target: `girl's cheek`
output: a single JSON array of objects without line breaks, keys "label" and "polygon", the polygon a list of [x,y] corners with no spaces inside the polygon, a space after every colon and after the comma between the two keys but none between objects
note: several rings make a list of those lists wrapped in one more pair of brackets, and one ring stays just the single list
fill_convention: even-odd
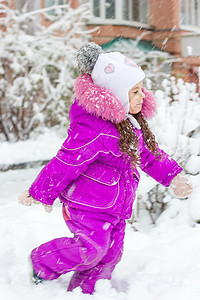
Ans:
[{"label": "girl's cheek", "polygon": [[137,102],[139,98],[138,95],[134,95],[134,97],[132,98],[135,103]]},{"label": "girl's cheek", "polygon": [[133,98],[132,96],[131,100],[131,104],[134,105],[135,101],[136,101],[134,96]]},{"label": "girl's cheek", "polygon": [[137,99],[137,95],[133,94],[132,93],[131,98],[133,101]]}]

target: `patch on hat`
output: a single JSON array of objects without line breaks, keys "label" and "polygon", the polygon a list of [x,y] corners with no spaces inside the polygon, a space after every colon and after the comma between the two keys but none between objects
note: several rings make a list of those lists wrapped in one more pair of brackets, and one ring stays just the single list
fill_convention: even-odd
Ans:
[{"label": "patch on hat", "polygon": [[125,58],[125,62],[126,64],[135,68],[140,68],[135,62],[130,59],[126,57]]},{"label": "patch on hat", "polygon": [[110,63],[105,67],[104,71],[106,74],[110,74],[115,72],[115,68],[113,64],[111,63]]}]

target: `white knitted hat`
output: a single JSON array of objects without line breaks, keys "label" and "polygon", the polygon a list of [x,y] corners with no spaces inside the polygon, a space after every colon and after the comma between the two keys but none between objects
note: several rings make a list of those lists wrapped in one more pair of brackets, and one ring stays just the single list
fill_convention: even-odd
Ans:
[{"label": "white knitted hat", "polygon": [[145,78],[145,74],[142,70],[136,63],[119,52],[111,52],[109,53],[100,53],[92,71],[91,75],[93,82],[97,85],[108,89],[116,95],[126,110],[127,116],[129,112],[129,97],[128,93],[133,87]]}]

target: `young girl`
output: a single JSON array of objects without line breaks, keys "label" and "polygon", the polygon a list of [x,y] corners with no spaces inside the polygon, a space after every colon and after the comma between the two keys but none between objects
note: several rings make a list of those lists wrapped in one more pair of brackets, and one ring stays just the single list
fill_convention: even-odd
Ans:
[{"label": "young girl", "polygon": [[158,148],[155,139],[148,126],[146,119],[151,117],[155,110],[155,102],[152,94],[143,87],[144,73],[138,65],[118,52],[102,53],[100,47],[94,43],[87,43],[81,47],[77,54],[77,63],[81,74],[76,80],[74,88],[76,98],[71,108],[69,116],[70,122],[68,137],[57,154],[42,170],[28,191],[24,192],[19,198],[20,203],[27,205],[40,202],[44,205],[46,210],[50,211],[55,199],[59,197],[63,205],[63,214],[65,222],[74,236],[73,238],[64,237],[53,240],[41,245],[32,251],[31,256],[33,268],[33,280],[37,284],[45,280],[52,280],[70,271],[74,271],[68,289],[70,291],[79,286],[84,293],[93,293],[96,281],[100,279],[110,279],[112,272],[122,256],[125,227],[125,220],[131,217],[132,207],[140,177],[136,167],[139,167],[157,181],[167,187],[171,186],[176,196],[183,198],[191,195],[192,189],[188,180],[179,174],[182,169],[171,157]]}]

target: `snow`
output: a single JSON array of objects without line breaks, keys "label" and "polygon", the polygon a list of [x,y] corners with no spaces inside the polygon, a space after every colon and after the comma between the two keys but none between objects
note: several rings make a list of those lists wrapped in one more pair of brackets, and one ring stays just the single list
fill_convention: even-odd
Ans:
[{"label": "snow", "polygon": [[[71,9],[69,3],[63,6],[64,10],[59,8],[56,15],[51,17],[55,20],[50,26],[45,27],[39,22],[40,15],[51,8],[28,12],[19,11],[10,9],[0,0],[0,8],[1,12],[0,25],[6,28],[4,32],[0,31],[0,54],[1,58],[0,63],[0,74],[8,73],[8,76],[1,76],[0,81],[1,119],[3,123],[0,132],[0,140],[9,141],[15,141],[29,138],[29,134],[34,130],[41,129],[44,125],[49,127],[53,124],[59,124],[63,126],[68,122],[67,115],[73,94],[72,87],[75,79],[76,67],[75,55],[78,48],[84,43],[89,40],[91,31],[85,27],[87,21],[90,17],[90,11],[87,4],[80,5],[77,9]],[[66,33],[62,35],[56,34],[55,30]],[[35,28],[34,34],[29,33]]]},{"label": "snow", "polygon": [[[50,281],[38,286],[33,285],[30,279],[31,271],[29,257],[31,250],[39,245],[52,239],[64,236],[71,236],[63,220],[60,201],[56,201],[51,214],[46,213],[42,205],[34,205],[30,207],[23,206],[18,203],[17,197],[22,191],[27,189],[40,171],[41,167],[20,170],[9,171],[0,173],[1,190],[0,199],[1,208],[0,213],[0,241],[1,245],[0,252],[0,289],[4,300],[21,300],[42,298],[44,300],[72,299],[83,300],[91,299],[98,300],[130,300],[134,298],[141,300],[192,300],[199,300],[200,294],[200,242],[199,238],[200,226],[195,220],[200,220],[200,203],[199,198],[200,190],[199,185],[200,175],[191,175],[190,178],[194,186],[194,191],[189,200],[179,200],[168,194],[165,200],[167,207],[153,225],[146,209],[140,207],[140,217],[135,219],[133,224],[127,223],[123,258],[114,271],[111,281],[101,280],[96,284],[96,292],[92,296],[82,294],[79,288],[72,292],[66,292],[72,273],[67,274],[54,281]],[[0,164],[7,164],[50,159],[57,152],[65,137],[63,132],[46,130],[43,134],[37,137],[33,135],[30,140],[16,143],[2,143],[1,151]],[[141,179],[138,190],[138,196],[144,196],[157,184],[154,180],[147,177],[141,172]],[[196,151],[198,156],[198,150],[197,139],[193,139]],[[188,166],[192,168],[194,163],[188,162]],[[134,206],[136,211],[137,201]],[[197,155],[193,158],[198,159]]]},{"label": "snow", "polygon": [[190,156],[186,164],[186,169],[189,173],[198,174],[200,169],[200,156],[197,156],[193,155],[191,156]]},{"label": "snow", "polygon": [[0,173],[1,190],[0,199],[1,208],[0,213],[0,238],[1,242],[0,255],[0,287],[3,300],[30,300],[39,298],[45,300],[71,299],[83,300],[90,299],[99,300],[103,299],[112,300],[127,300],[131,299],[148,300],[192,300],[198,300],[200,296],[200,225],[194,222],[194,218],[200,218],[199,185],[200,175],[190,177],[195,187],[194,192],[190,199],[182,200],[171,198],[166,209],[157,220],[156,225],[152,225],[147,212],[143,209],[141,219],[132,225],[127,223],[123,258],[114,271],[111,281],[101,280],[97,283],[95,295],[83,295],[78,287],[74,292],[65,294],[72,273],[67,274],[54,281],[50,281],[38,286],[33,285],[30,280],[30,272],[29,255],[31,250],[40,244],[57,237],[71,235],[63,220],[59,201],[55,202],[52,214],[47,214],[41,204],[28,207],[18,204],[17,195],[29,186],[40,170],[40,168],[32,169],[9,171]]},{"label": "snow", "polygon": [[16,143],[2,142],[1,145],[0,166],[4,166],[21,163],[37,161],[49,160],[56,154],[67,135],[67,130],[59,130],[58,128],[50,129],[46,128],[38,137],[34,136],[30,139],[25,141],[20,141]]},{"label": "snow", "polygon": [[[159,145],[176,159],[182,163],[184,171],[193,183],[194,191],[190,198],[186,200],[181,200],[174,197],[168,188],[166,192],[160,184],[158,192],[165,193],[162,201],[165,205],[165,210],[153,220],[156,224],[152,224],[152,217],[149,213],[152,206],[150,192],[156,187],[157,183],[142,173],[137,193],[141,203],[138,216],[137,200],[134,209],[135,218],[132,224],[127,222],[124,250],[123,258],[114,271],[111,281],[101,280],[96,284],[96,292],[92,296],[82,294],[79,287],[71,293],[66,292],[72,273],[65,275],[54,281],[50,281],[38,286],[33,285],[30,279],[31,270],[29,260],[29,256],[32,249],[45,242],[54,238],[71,235],[63,221],[60,202],[56,201],[51,214],[46,213],[42,205],[34,205],[30,208],[18,204],[17,197],[20,193],[28,188],[39,172],[42,167],[31,168],[4,172],[0,172],[1,191],[0,196],[0,244],[0,287],[2,298],[6,300],[25,300],[29,299],[58,300],[66,299],[81,300],[93,299],[98,300],[130,300],[134,299],[143,300],[200,300],[200,225],[196,221],[200,220],[200,189],[199,185],[200,177],[200,170],[199,113],[199,99],[194,95],[193,86],[186,86],[180,81],[175,87],[173,78],[163,83],[165,91],[157,91],[158,103],[158,113],[150,123]],[[0,166],[5,166],[27,162],[49,160],[56,154],[67,135],[67,129],[60,131],[57,127],[50,130],[44,129],[39,136],[34,132],[29,140],[15,143],[1,142]],[[176,97],[175,101],[169,104],[171,100],[167,95],[173,88]],[[188,135],[191,131],[195,131],[190,138]],[[186,102],[189,96],[192,100]]]},{"label": "snow", "polygon": [[[200,177],[200,134],[199,130],[200,114],[200,105],[199,96],[196,92],[194,84],[184,84],[180,78],[177,83],[174,77],[163,80],[162,85],[158,79],[161,75],[155,62],[160,58],[160,54],[154,52],[155,59],[151,63],[147,63],[147,77],[158,81],[159,89],[156,93],[158,100],[158,113],[150,123],[152,129],[161,148],[173,156],[181,164],[193,183],[194,191],[190,198],[186,200],[181,200],[174,197],[170,191],[159,185],[158,193],[164,195],[162,201],[165,205],[165,210],[154,219],[155,225],[149,213],[152,207],[150,192],[156,187],[157,183],[142,173],[137,193],[141,203],[138,216],[138,201],[135,202],[134,208],[135,220],[127,223],[123,258],[114,271],[111,281],[101,280],[96,284],[96,292],[92,296],[82,294],[79,288],[71,293],[66,292],[72,273],[65,275],[54,281],[48,281],[41,285],[35,286],[30,279],[31,270],[29,256],[32,249],[45,242],[54,238],[71,235],[64,222],[59,201],[55,202],[52,213],[46,213],[42,205],[35,205],[28,207],[20,205],[17,200],[17,196],[23,191],[27,189],[40,171],[40,167],[0,172],[1,191],[0,196],[0,284],[1,296],[3,300],[30,300],[34,299],[53,300],[71,299],[76,300],[104,300],[200,300],[200,225],[196,221],[200,221],[200,189],[199,185]],[[66,104],[59,99],[71,98],[71,91],[74,73],[72,66],[75,48],[79,48],[88,38],[89,33],[82,27],[83,17],[73,31],[63,38],[68,42],[63,44],[59,37],[49,35],[54,32],[55,26],[70,28],[72,24],[77,24],[75,16],[71,14],[66,15],[66,19],[58,15],[57,23],[32,36],[28,35],[20,29],[20,34],[15,38],[22,21],[36,12],[32,12],[22,16],[16,17],[16,26],[8,27],[6,38],[0,33],[2,44],[0,51],[3,57],[9,59],[13,71],[14,83],[10,85],[4,79],[0,79],[1,91],[7,91],[7,98],[12,100],[12,106],[18,108],[24,101],[24,94],[19,93],[22,88],[26,91],[25,95],[32,91],[28,99],[33,99],[40,83],[43,79],[44,97],[41,101],[41,105],[33,105],[34,117],[43,127],[44,117],[41,113],[45,104],[49,105],[54,115],[58,116],[61,124],[68,123],[64,112]],[[44,129],[42,134],[38,135],[38,131],[32,133],[29,140],[15,143],[1,142],[0,153],[0,167],[36,161],[50,160],[57,152],[67,135],[67,131],[61,132],[55,128],[50,130]],[[57,85],[53,86],[48,78],[44,66],[51,64],[59,69],[60,74],[57,80]],[[137,63],[147,62],[148,56],[136,54]],[[28,74],[26,68],[35,62],[33,72]],[[81,39],[74,39],[70,34],[76,36],[75,32],[81,34]],[[145,80],[148,87],[153,86],[153,81]],[[23,107],[28,108],[30,102],[24,102]],[[4,74],[4,69],[0,63],[0,73]],[[166,56],[164,61],[169,63],[171,58]],[[16,76],[22,71],[23,77]],[[6,115],[11,112],[9,105]],[[63,62],[58,58],[64,55]]]},{"label": "snow", "polygon": [[[191,171],[189,176],[194,186],[194,191],[191,197],[186,200],[177,199],[170,193],[166,194],[163,202],[167,204],[164,212],[152,223],[149,213],[145,208],[145,203],[150,209],[151,205],[146,199],[148,192],[156,186],[156,182],[141,173],[141,179],[138,190],[138,195],[143,198],[139,216],[132,224],[127,223],[123,258],[114,271],[111,281],[101,280],[96,284],[96,291],[94,295],[83,295],[78,287],[74,292],[66,292],[72,273],[67,274],[54,281],[48,281],[41,285],[35,286],[30,279],[31,271],[29,257],[31,250],[39,245],[52,239],[71,235],[63,221],[60,202],[56,201],[51,214],[46,213],[42,205],[34,205],[30,207],[23,206],[18,203],[17,197],[20,193],[28,188],[39,172],[41,167],[10,171],[0,173],[1,190],[0,197],[0,245],[0,287],[2,298],[6,300],[25,300],[29,299],[58,300],[66,299],[81,300],[93,299],[98,300],[130,300],[134,298],[140,300],[200,300],[200,225],[194,220],[200,220],[199,155],[199,141],[198,136],[189,140],[192,140],[188,151],[192,154],[185,165]],[[30,140],[13,143],[1,143],[0,165],[6,165],[31,161],[47,160],[54,156],[60,147],[66,136],[67,132],[61,132],[57,130],[46,130],[39,136],[33,135]],[[160,109],[158,114],[155,118],[156,125],[152,122],[159,139],[168,150],[172,151],[177,137],[176,121],[165,123],[165,136],[163,137],[163,126],[161,121],[165,110],[160,103]],[[179,135],[179,147],[183,150],[184,142],[180,140],[181,135]],[[137,212],[137,200],[133,210]]]}]

